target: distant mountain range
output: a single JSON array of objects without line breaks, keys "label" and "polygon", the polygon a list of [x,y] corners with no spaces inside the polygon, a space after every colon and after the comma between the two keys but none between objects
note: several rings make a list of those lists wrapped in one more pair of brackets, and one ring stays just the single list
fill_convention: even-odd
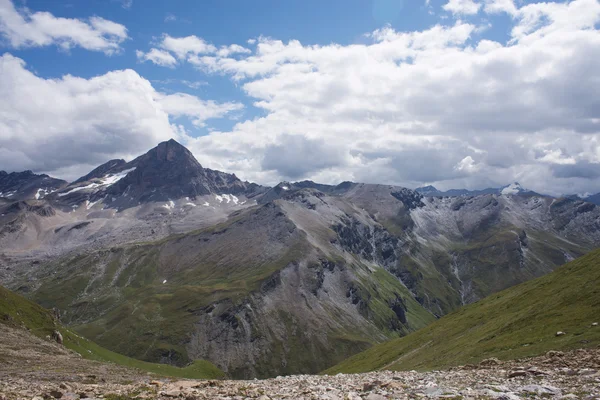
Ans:
[{"label": "distant mountain range", "polygon": [[239,180],[235,175],[203,168],[186,148],[171,139],[130,162],[111,160],[70,184],[41,175],[0,174],[0,283],[47,307],[57,307],[69,327],[109,349],[143,360],[179,365],[206,358],[233,377],[248,378],[321,371],[359,351],[392,338],[406,335],[467,303],[544,274],[600,245],[600,208],[576,198],[554,198],[527,191],[515,183],[499,189],[456,195],[432,195],[435,188],[413,190],[396,186],[347,182],[329,186],[309,181],[281,183],[271,188]]},{"label": "distant mountain range", "polygon": [[513,195],[517,194],[526,195],[539,195],[539,194],[524,188],[517,182],[498,188],[489,188],[478,190],[456,189],[452,189],[445,191],[441,191],[431,185],[414,189],[419,193],[427,197],[444,197],[473,196],[484,195],[482,194]]}]

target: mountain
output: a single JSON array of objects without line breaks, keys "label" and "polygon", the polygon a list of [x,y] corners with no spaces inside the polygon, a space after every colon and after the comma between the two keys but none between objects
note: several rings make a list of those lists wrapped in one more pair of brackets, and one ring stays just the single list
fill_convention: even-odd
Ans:
[{"label": "mountain", "polygon": [[[178,368],[166,365],[141,362],[107,350],[78,335],[61,325],[58,313],[46,309],[0,286],[0,329],[2,340],[0,344],[0,356],[4,367],[10,369],[11,365],[16,365],[20,374],[25,373],[27,368],[34,371],[40,368],[40,364],[52,364],[55,371],[58,363],[65,362],[61,367],[75,372],[78,368],[89,374],[96,371],[103,373],[112,368],[112,373],[122,377],[122,374],[139,375],[139,371],[128,369],[133,368],[138,370],[168,376],[202,379],[223,377],[224,373],[206,361],[198,361],[186,368]],[[16,348],[21,351],[2,353],[6,348]],[[87,360],[100,361],[104,364],[94,363]],[[120,367],[111,367],[111,363]],[[54,372],[48,371],[49,376]]]},{"label": "mountain", "polygon": [[522,195],[540,195],[532,191],[523,188],[517,181],[513,183],[499,188],[488,188],[480,190],[452,189],[445,191],[441,191],[431,185],[415,189],[415,191],[426,197],[447,197],[470,196],[477,196],[486,194],[509,195],[521,194]]},{"label": "mountain", "polygon": [[591,195],[584,198],[583,200],[587,202],[594,203],[592,204],[600,205],[600,193],[592,195]]},{"label": "mountain", "polygon": [[[375,346],[364,352],[358,354],[327,370],[328,374],[365,372],[383,369],[395,370],[428,369],[439,369],[464,364],[475,364],[486,358],[496,357],[505,360],[540,355],[552,350],[567,350],[584,347],[597,347],[600,343],[600,326],[592,325],[599,322],[598,310],[600,306],[600,250],[596,250],[559,268],[546,276],[521,284],[490,296],[478,302],[461,308],[455,312],[444,317],[416,333]],[[561,337],[556,332],[565,332]]]},{"label": "mountain", "polygon": [[347,182],[334,186],[310,182],[282,182],[271,189],[243,181],[229,174],[203,168],[183,146],[169,140],[130,162],[113,160],[65,188],[43,199],[0,203],[0,282],[46,307],[58,307],[67,326],[108,348],[142,360],[182,366],[196,359],[207,359],[234,377],[246,378],[317,372],[375,344],[406,335],[461,307],[504,289],[545,274],[600,245],[600,208],[577,199],[556,199],[510,188],[514,195],[495,193],[455,197],[428,197],[404,187]]},{"label": "mountain", "polygon": [[150,202],[170,202],[175,199],[186,198],[193,200],[200,196],[212,194],[252,195],[261,190],[260,186],[241,181],[234,175],[203,168],[189,150],[172,139],[159,145],[145,154],[128,163],[123,160],[112,160],[94,170],[57,193],[53,195],[54,199],[72,206],[85,201],[95,204],[99,202],[108,208],[124,209]]},{"label": "mountain", "polygon": [[44,174],[39,175],[35,174],[31,171],[16,172],[8,173],[4,171],[0,171],[0,196],[9,200],[40,199],[58,190],[67,185],[67,182],[59,179],[56,179]]}]

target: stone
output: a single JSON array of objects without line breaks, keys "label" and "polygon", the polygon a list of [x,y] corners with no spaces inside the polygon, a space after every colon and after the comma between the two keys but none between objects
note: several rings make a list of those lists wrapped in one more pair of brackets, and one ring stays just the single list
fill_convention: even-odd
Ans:
[{"label": "stone", "polygon": [[480,362],[479,366],[496,366],[501,364],[501,362],[499,359],[495,358],[489,358]]},{"label": "stone", "polygon": [[50,396],[56,399],[59,399],[63,397],[63,393],[57,390],[51,390],[49,393]]},{"label": "stone", "polygon": [[550,386],[532,385],[528,385],[521,388],[521,393],[532,394],[536,394],[542,396],[546,395],[550,395],[554,396],[560,394],[560,389]]},{"label": "stone", "polygon": [[598,322],[595,322],[590,325],[593,327],[594,327],[598,326]]},{"label": "stone", "polygon": [[161,392],[161,396],[162,395],[166,397],[176,398],[181,396],[181,392],[178,390],[171,390],[167,391]]},{"label": "stone", "polygon": [[63,343],[63,338],[61,333],[57,330],[55,330],[52,334],[52,339],[56,341],[58,344],[62,345]]},{"label": "stone", "polygon": [[527,376],[527,371],[523,370],[513,370],[515,371],[510,371],[508,375],[508,378],[521,377]]},{"label": "stone", "polygon": [[383,396],[379,394],[371,393],[366,398],[366,400],[387,400],[386,397]]},{"label": "stone", "polygon": [[549,358],[560,357],[564,357],[564,353],[560,351],[551,351],[553,350],[546,352],[546,357]]},{"label": "stone", "polygon": [[559,331],[554,335],[558,337],[561,336],[566,335],[566,333],[562,331]]}]

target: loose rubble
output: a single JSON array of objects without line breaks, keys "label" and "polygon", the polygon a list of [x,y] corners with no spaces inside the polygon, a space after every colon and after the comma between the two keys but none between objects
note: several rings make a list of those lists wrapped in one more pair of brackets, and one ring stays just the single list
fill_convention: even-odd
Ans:
[{"label": "loose rubble", "polygon": [[110,400],[137,399],[234,399],[238,400],[249,399],[267,400],[282,399],[341,400],[426,399],[490,399],[507,400],[524,398],[531,399],[600,399],[600,349],[587,349],[568,352],[549,351],[545,356],[504,362],[494,358],[485,360],[477,365],[467,365],[443,371],[421,372],[412,371],[404,372],[381,371],[362,374],[339,374],[334,376],[300,375],[261,380],[240,381],[226,380],[185,380],[167,379],[141,374],[128,375],[124,368],[104,369],[97,362],[94,376],[87,373],[66,373],[63,367],[57,366],[55,373],[51,369],[40,370],[34,361],[19,368],[0,368],[0,400],[24,399],[43,400],[105,399]]}]

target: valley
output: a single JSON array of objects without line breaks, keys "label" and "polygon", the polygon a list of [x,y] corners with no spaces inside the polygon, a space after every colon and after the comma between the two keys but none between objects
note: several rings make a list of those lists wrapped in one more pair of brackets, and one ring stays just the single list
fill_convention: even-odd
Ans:
[{"label": "valley", "polygon": [[[130,162],[112,160],[70,184],[60,184],[55,191],[32,198],[17,193],[0,199],[0,283],[45,307],[60,309],[61,321],[71,329],[110,350],[137,359],[182,367],[196,360],[208,360],[235,379],[320,372],[373,345],[409,335],[457,309],[515,285],[545,275],[561,265],[583,255],[600,245],[600,209],[579,199],[551,197],[517,190],[456,196],[425,196],[414,190],[394,186],[344,182],[338,185],[322,185],[310,181],[281,183],[269,188],[239,180],[236,176],[203,168],[185,147],[171,139]],[[38,193],[35,180],[26,189]]]}]

